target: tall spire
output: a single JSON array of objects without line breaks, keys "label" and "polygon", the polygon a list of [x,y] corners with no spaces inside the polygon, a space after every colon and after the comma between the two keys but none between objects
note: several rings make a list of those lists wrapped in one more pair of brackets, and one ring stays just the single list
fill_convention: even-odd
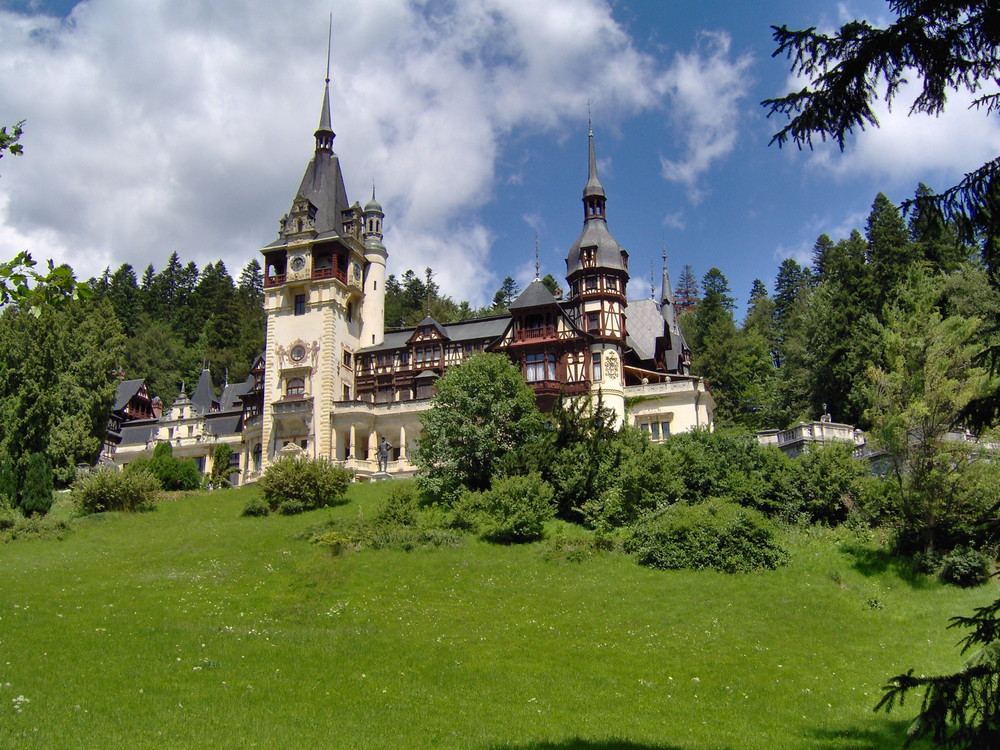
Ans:
[{"label": "tall spire", "polygon": [[664,241],[662,253],[662,278],[661,301],[661,313],[672,334],[679,334],[679,328],[668,269],[667,264],[667,260],[666,243]]},{"label": "tall spire", "polygon": [[319,127],[315,133],[316,145],[316,151],[332,153],[332,146],[335,135],[331,123],[329,87],[330,77],[330,63],[332,43],[332,12],[330,16],[328,36],[328,50],[324,94]]},{"label": "tall spire", "polygon": [[589,149],[588,172],[588,179],[583,192],[583,199],[585,210],[585,222],[594,219],[606,220],[605,211],[606,196],[598,176],[594,137],[590,112],[590,102],[588,102],[588,143]]}]

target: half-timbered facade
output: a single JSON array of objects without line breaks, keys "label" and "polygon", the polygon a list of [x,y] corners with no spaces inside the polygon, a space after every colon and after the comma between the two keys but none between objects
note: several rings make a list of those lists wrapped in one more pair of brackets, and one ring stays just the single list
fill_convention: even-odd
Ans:
[{"label": "half-timbered facade", "polygon": [[694,428],[711,428],[714,403],[704,381],[690,375],[690,352],[678,327],[664,256],[661,298],[628,301],[628,254],[608,230],[605,192],[598,175],[593,132],[588,133],[588,176],[583,192],[583,228],[566,256],[568,293],[557,297],[537,278],[509,306],[508,314],[443,325],[429,316],[412,328],[385,331],[384,312],[387,251],[383,243],[383,211],[374,194],[364,207],[348,201],[339,159],[334,151],[327,80],[313,154],[287,215],[280,219],[277,239],[263,248],[267,347],[238,391],[219,397],[227,403],[191,409],[182,397],[162,419],[143,419],[122,428],[121,462],[150,449],[155,440],[169,439],[183,455],[202,456],[213,441],[238,442],[241,479],[252,480],[280,455],[295,454],[338,462],[365,478],[377,473],[377,448],[384,438],[392,445],[388,473],[402,476],[415,471],[410,461],[420,429],[420,414],[431,406],[437,378],[479,351],[506,353],[535,393],[540,407],[548,411],[559,394],[599,400],[616,413],[618,424],[634,424],[656,439]]}]

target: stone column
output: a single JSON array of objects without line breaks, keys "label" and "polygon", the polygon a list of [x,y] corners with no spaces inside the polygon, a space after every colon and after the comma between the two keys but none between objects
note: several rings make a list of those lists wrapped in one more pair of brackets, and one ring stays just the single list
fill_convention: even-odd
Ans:
[{"label": "stone column", "polygon": [[407,438],[405,425],[400,425],[399,448],[399,460],[407,460]]},{"label": "stone column", "polygon": [[368,452],[366,457],[368,460],[372,460],[377,457],[378,447],[377,433],[374,429],[369,433],[368,444]]},{"label": "stone column", "polygon": [[350,458],[355,457],[356,443],[356,429],[354,423],[351,423],[349,430],[349,440],[346,453],[344,458]]}]

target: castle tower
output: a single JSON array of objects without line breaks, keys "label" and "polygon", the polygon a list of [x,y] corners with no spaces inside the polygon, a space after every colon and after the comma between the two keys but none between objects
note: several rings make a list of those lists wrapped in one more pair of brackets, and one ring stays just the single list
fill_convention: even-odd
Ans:
[{"label": "castle tower", "polygon": [[313,458],[331,458],[335,449],[330,416],[337,402],[350,400],[354,385],[353,354],[372,339],[381,340],[384,302],[365,300],[370,290],[373,297],[383,297],[386,251],[381,242],[381,207],[371,206],[372,230],[368,230],[361,207],[348,201],[338,156],[333,149],[335,134],[331,126],[328,71],[313,155],[293,200],[291,210],[280,220],[279,237],[260,251],[264,256],[264,287],[267,322],[264,383],[260,446],[247,446],[249,451],[260,452],[263,469],[281,453],[301,453]]},{"label": "castle tower", "polygon": [[605,407],[615,410],[620,425],[625,417],[624,382],[622,356],[626,347],[625,310],[627,306],[626,290],[628,279],[628,254],[609,233],[606,218],[606,194],[598,178],[593,129],[588,134],[589,147],[588,180],[583,191],[584,228],[567,255],[567,281],[569,285],[569,309],[576,325],[590,336],[590,363],[592,389],[595,399],[599,391]]},{"label": "castle tower", "polygon": [[361,346],[369,346],[382,344],[384,340],[384,306],[387,251],[382,241],[382,226],[384,215],[381,204],[376,200],[373,184],[371,200],[363,208],[363,237],[365,252],[364,295],[362,318]]}]

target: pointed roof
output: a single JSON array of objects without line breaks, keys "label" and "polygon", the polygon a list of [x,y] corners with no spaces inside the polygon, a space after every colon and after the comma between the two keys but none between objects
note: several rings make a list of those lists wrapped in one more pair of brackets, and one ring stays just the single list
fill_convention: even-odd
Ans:
[{"label": "pointed roof", "polygon": [[[593,248],[597,249],[596,266],[627,271],[627,253],[617,242],[609,232],[604,212],[605,192],[598,178],[594,141],[594,135],[592,129],[588,133],[589,149],[589,166],[588,181],[583,192],[583,199],[585,207],[585,217],[583,230],[567,255],[567,277],[572,275],[583,268],[581,257],[583,248]],[[592,213],[591,208],[597,208]]]},{"label": "pointed roof", "polygon": [[335,135],[332,129],[330,109],[329,78],[327,78],[325,83],[323,100],[319,125],[316,134],[323,133],[328,133]]},{"label": "pointed roof", "polygon": [[594,134],[591,127],[588,134],[589,148],[588,180],[583,192],[584,197],[597,196],[605,197],[605,192],[599,180],[597,169],[597,164],[594,141]]},{"label": "pointed roof", "polygon": [[512,311],[519,309],[552,305],[558,306],[558,302],[547,287],[540,280],[536,279],[530,284],[524,290],[507,308]]},{"label": "pointed roof", "polygon": [[209,370],[206,368],[201,371],[197,385],[191,399],[192,405],[198,410],[204,413],[212,410],[213,405],[217,404],[215,397],[214,388]]}]

